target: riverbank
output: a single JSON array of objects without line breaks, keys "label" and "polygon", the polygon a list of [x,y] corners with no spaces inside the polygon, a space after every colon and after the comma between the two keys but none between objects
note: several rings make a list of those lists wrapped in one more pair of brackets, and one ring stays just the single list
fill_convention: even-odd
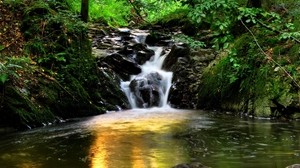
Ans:
[{"label": "riverbank", "polygon": [[[59,122],[67,118],[78,117],[102,114],[109,110],[118,110],[117,104],[111,104],[113,86],[107,89],[111,85],[109,77],[97,67],[97,63],[91,52],[91,44],[88,34],[88,27],[73,13],[68,10],[67,4],[60,2],[50,2],[46,3],[42,1],[33,2],[29,1],[1,1],[0,10],[4,17],[0,17],[1,30],[0,35],[2,40],[0,46],[1,61],[0,68],[1,72],[0,77],[0,109],[1,113],[0,122],[0,127],[11,127],[19,129],[25,129],[42,126]],[[114,101],[120,100],[120,97]]]}]

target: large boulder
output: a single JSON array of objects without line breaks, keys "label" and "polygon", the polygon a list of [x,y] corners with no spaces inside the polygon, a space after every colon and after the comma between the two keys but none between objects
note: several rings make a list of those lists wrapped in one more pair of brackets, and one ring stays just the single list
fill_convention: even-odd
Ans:
[{"label": "large boulder", "polygon": [[174,72],[173,78],[168,101],[169,101],[172,107],[179,108],[183,108],[192,109],[196,108],[197,103],[198,83],[200,82],[202,73],[204,69],[208,64],[211,61],[215,58],[215,56],[212,50],[198,49],[194,49],[190,50],[187,46],[178,44],[173,46],[170,52],[167,56],[163,65],[163,69]]},{"label": "large boulder", "polygon": [[146,61],[150,60],[151,57],[155,54],[154,51],[148,48],[147,47],[145,44],[137,43],[138,44],[132,43],[125,46],[119,51],[118,52],[119,54],[124,55],[130,58],[131,58],[140,65],[144,64]]},{"label": "large boulder", "polygon": [[173,45],[170,52],[166,57],[162,68],[165,70],[170,71],[174,70],[174,65],[179,61],[183,59],[185,60],[189,60],[190,49],[184,44],[176,44],[174,45]]},{"label": "large boulder", "polygon": [[190,92],[189,85],[194,81],[189,78],[190,66],[190,49],[184,44],[175,44],[177,45],[173,45],[170,52],[166,57],[162,68],[168,71],[172,71],[173,73],[172,87],[170,88],[170,92],[168,100],[173,107],[180,108],[193,108],[192,98],[196,96]]},{"label": "large boulder", "polygon": [[100,106],[104,106],[109,110],[115,110],[126,109],[130,107],[129,103],[125,94],[121,89],[120,86],[121,80],[117,74],[113,71],[111,69],[105,68],[99,68],[99,70],[98,77],[100,81],[99,80],[98,88],[95,92],[93,99],[95,99],[99,100],[96,105]]},{"label": "large boulder", "polygon": [[161,96],[160,96],[162,92],[161,83],[162,77],[159,73],[155,72],[153,72],[143,76],[138,76],[133,80],[131,82],[129,86],[131,91],[134,95],[135,96],[136,106],[140,108],[146,108],[160,105]]},{"label": "large boulder", "polygon": [[117,53],[104,57],[100,58],[98,61],[98,66],[101,67],[106,67],[111,69],[116,73],[124,80],[129,80],[131,74],[132,75],[136,75],[140,73],[141,73],[141,67],[133,60],[123,55]]},{"label": "large boulder", "polygon": [[150,33],[147,37],[146,36],[145,43],[151,46],[169,46],[173,44],[173,40],[172,42],[171,37],[170,35],[167,35],[163,33],[155,32]]}]

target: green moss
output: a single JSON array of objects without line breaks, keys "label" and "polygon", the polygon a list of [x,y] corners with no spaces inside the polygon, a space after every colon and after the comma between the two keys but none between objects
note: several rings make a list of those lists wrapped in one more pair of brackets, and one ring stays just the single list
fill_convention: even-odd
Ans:
[{"label": "green moss", "polygon": [[[270,55],[273,61],[267,59],[268,57],[262,53],[258,46],[253,42],[253,37],[248,34],[244,34],[236,40],[230,49],[216,62],[214,66],[209,67],[204,73],[201,88],[198,94],[199,96],[199,106],[218,107],[223,109],[244,112],[253,113],[254,115],[266,117],[274,116],[289,115],[295,112],[300,107],[294,103],[296,99],[294,95],[298,89],[294,82],[299,80],[297,74],[300,68],[296,68],[298,63],[289,61],[294,60],[293,56],[298,57],[299,47],[298,45],[291,46],[284,43],[278,43],[274,45],[273,41],[274,37],[270,34],[270,36],[258,36],[258,43],[262,46],[269,46],[265,48],[265,52]],[[274,106],[272,102],[276,104],[275,107],[271,107]],[[201,104],[201,102],[205,102],[205,104]]]},{"label": "green moss", "polygon": [[253,37],[252,37],[248,34],[244,34],[242,35],[238,38],[235,40],[234,44],[234,48],[242,53],[242,52],[246,52],[247,53],[249,49],[249,42],[253,41]]},{"label": "green moss", "polygon": [[265,96],[267,97],[263,97],[255,99],[254,102],[253,109],[255,113],[253,113],[257,116],[262,117],[269,117],[273,114],[272,113],[270,106],[270,102],[269,97]]},{"label": "green moss", "polygon": [[[10,118],[8,122],[12,122],[9,124],[16,124],[20,123],[17,121],[20,121],[21,127],[25,125],[38,126],[42,125],[43,123],[47,123],[51,121],[54,121],[54,116],[47,107],[43,107],[38,104],[33,97],[30,98],[28,94],[23,91],[23,92],[18,88],[9,86],[5,88],[5,99],[4,108],[6,113],[13,113],[7,115],[13,117],[11,118]],[[3,114],[6,115],[8,114]]]},{"label": "green moss", "polygon": [[288,52],[288,55],[291,62],[299,62],[300,52],[300,45],[298,44],[296,44],[292,46]]}]

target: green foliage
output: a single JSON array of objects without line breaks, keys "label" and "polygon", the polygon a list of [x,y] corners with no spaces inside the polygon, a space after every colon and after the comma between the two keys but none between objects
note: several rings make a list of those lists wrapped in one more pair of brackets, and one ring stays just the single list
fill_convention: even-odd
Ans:
[{"label": "green foliage", "polygon": [[[195,7],[190,10],[189,16],[194,23],[199,24],[207,23],[210,25],[210,29],[212,30],[214,34],[218,36],[222,36],[221,39],[214,39],[213,43],[215,44],[214,47],[218,49],[220,44],[224,44],[228,42],[232,41],[233,37],[231,37],[231,30],[235,23],[237,19],[236,17],[238,14],[238,4],[236,1],[232,0],[198,0],[194,3],[196,3]],[[226,44],[226,47],[228,47],[228,44]]]},{"label": "green foliage", "polygon": [[191,37],[187,36],[183,34],[176,34],[178,35],[174,35],[173,38],[176,42],[181,42],[186,44],[190,46],[188,47],[195,48],[193,49],[198,48],[202,48],[206,47],[206,44],[203,42],[196,40]]},{"label": "green foliage", "polygon": [[140,0],[135,2],[141,9],[143,13],[146,17],[146,20],[151,23],[155,23],[161,20],[168,20],[168,18],[171,18],[175,15],[182,12],[186,13],[188,9],[188,6],[183,4],[186,1],[182,0],[175,0],[177,1],[169,0],[162,1],[152,0]]},{"label": "green foliage", "polygon": [[[92,21],[102,21],[109,25],[114,27],[119,26],[127,26],[130,19],[131,10],[131,6],[129,4],[126,0],[93,0],[95,1],[90,1],[89,6],[89,15]],[[78,13],[80,11],[81,5],[81,0],[66,0],[69,5],[73,10],[74,11]]]},{"label": "green foliage", "polygon": [[[90,92],[91,86],[97,85],[97,70],[95,58],[91,54],[91,44],[88,38],[87,27],[85,23],[81,21],[74,13],[64,9],[66,7],[58,4],[49,3],[47,4],[28,6],[26,10],[27,11],[24,17],[22,28],[27,41],[26,47],[27,51],[38,65],[42,66],[46,71],[55,76],[56,80],[71,94],[66,95],[84,100],[83,104],[88,102],[90,105],[89,96],[83,96],[81,93],[95,94]],[[75,90],[79,88],[80,92],[72,92],[67,90]],[[37,14],[33,14],[38,10],[44,12]]]},{"label": "green foliage", "polygon": [[[299,54],[299,47],[290,47],[284,48],[278,39],[278,37],[271,31],[265,31],[262,29],[256,30],[257,36],[257,41],[265,50],[273,51],[272,48],[278,45],[282,50],[282,52],[275,51],[268,56],[261,52],[250,33],[243,35],[234,41],[233,45],[222,53],[223,57],[215,63],[216,65],[211,67],[205,71],[202,81],[203,83],[198,95],[200,101],[206,101],[209,106],[222,106],[228,102],[239,104],[239,109],[234,109],[236,110],[248,112],[257,112],[256,115],[261,115],[270,114],[266,108],[269,107],[273,100],[286,107],[290,106],[293,103],[294,99],[293,95],[298,89],[294,82],[299,80],[298,74],[300,70],[298,67],[299,66],[299,62],[288,63],[290,57],[295,57],[295,51],[298,58]],[[252,102],[252,109],[249,109],[249,102]],[[270,59],[274,59],[274,61],[270,61]]]},{"label": "green foliage", "polygon": [[279,40],[294,40],[300,37],[300,31],[297,31],[294,24],[293,24],[289,18],[282,18],[279,14],[272,12],[268,12],[264,11],[261,9],[240,7],[239,9],[239,13],[238,20],[245,20],[245,23],[251,23],[256,24],[258,23],[263,26],[275,32],[279,33]]},{"label": "green foliage", "polygon": [[[27,38],[26,48],[27,52],[34,56],[34,60],[45,67],[49,68],[51,67],[57,69],[61,68],[64,65],[71,62],[75,55],[79,54],[82,48],[81,42],[85,41],[87,34],[87,29],[85,24],[79,20],[77,16],[72,13],[68,11],[54,8],[55,9],[50,8],[51,5],[47,4],[43,2],[39,2],[34,4],[33,6],[29,6],[26,10],[24,20],[22,26],[24,33],[26,40]],[[39,11],[39,14],[35,13]]]},{"label": "green foliage", "polygon": [[295,31],[297,32],[284,32],[280,34],[279,39],[282,40],[290,40],[299,39],[300,37],[300,31]]},{"label": "green foliage", "polygon": [[6,48],[2,45],[0,45],[0,52]]},{"label": "green foliage", "polygon": [[2,64],[0,61],[0,85],[3,85],[8,82],[10,78],[19,78],[19,76],[17,72],[16,71],[28,66],[29,60],[27,57],[16,58],[14,57],[9,57],[11,58],[6,58]]},{"label": "green foliage", "polygon": [[248,8],[244,6],[241,6],[241,2],[237,2],[233,0],[210,0],[206,1],[202,0],[194,0],[195,6],[190,10],[189,15],[190,19],[195,23],[199,25],[204,24],[209,24],[211,30],[215,37],[212,41],[212,46],[216,49],[227,48],[234,38],[235,31],[242,31],[240,30],[235,30],[245,26],[236,26],[241,24],[241,21],[250,27],[255,25],[267,28],[270,31],[274,32],[279,33],[279,40],[297,40],[300,36],[300,34],[293,23],[293,15],[289,15],[284,18],[277,13],[264,11],[263,9],[253,8]]},{"label": "green foliage", "polygon": [[236,2],[232,0],[198,0],[196,5],[194,9],[192,9],[190,15],[191,19],[197,23],[199,23],[206,22],[212,24],[212,28],[218,28],[223,31],[229,30],[227,29],[230,28],[230,27],[233,16],[238,12],[236,10],[238,6]]},{"label": "green foliage", "polygon": [[4,4],[8,4],[15,8],[17,8],[24,5],[24,0],[3,0]]}]

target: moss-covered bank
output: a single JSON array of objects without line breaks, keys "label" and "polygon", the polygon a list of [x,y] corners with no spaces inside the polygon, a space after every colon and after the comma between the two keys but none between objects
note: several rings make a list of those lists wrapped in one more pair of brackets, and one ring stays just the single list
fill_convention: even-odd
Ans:
[{"label": "moss-covered bank", "polygon": [[282,39],[275,32],[259,26],[254,26],[249,32],[244,34],[237,38],[229,48],[219,53],[218,59],[213,62],[206,70],[202,78],[200,89],[198,93],[198,107],[214,108],[233,111],[250,115],[264,117],[270,117],[297,118],[300,108],[299,79],[300,81],[299,56],[300,46],[296,41]]},{"label": "moss-covered bank", "polygon": [[61,119],[99,114],[103,113],[108,110],[114,110],[119,102],[115,100],[110,101],[110,95],[114,93],[102,85],[103,81],[109,81],[104,85],[118,85],[118,82],[110,82],[109,77],[102,74],[104,70],[98,69],[95,58],[91,55],[91,45],[88,36],[88,29],[86,24],[80,21],[78,16],[68,10],[68,5],[62,1],[49,1],[35,0],[13,1],[1,1],[0,9],[7,18],[0,18],[0,23],[4,28],[0,33],[3,37],[7,36],[11,37],[0,42],[0,117],[0,127],[7,127],[22,128],[40,126],[50,123],[56,122]]}]

